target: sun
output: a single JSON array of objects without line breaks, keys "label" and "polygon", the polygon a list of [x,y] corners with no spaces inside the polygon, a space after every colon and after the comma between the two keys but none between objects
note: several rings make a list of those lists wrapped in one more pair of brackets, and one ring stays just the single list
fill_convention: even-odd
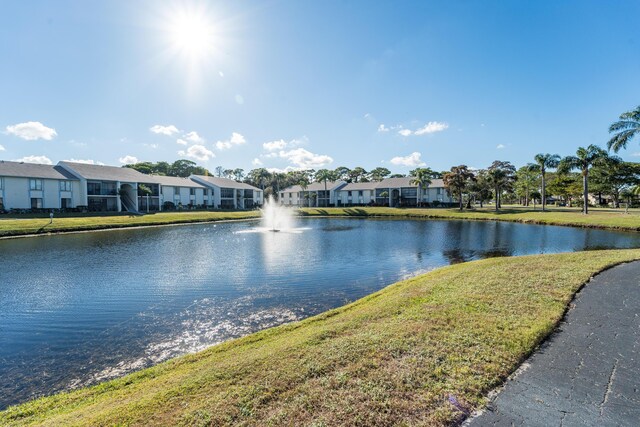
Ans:
[{"label": "sun", "polygon": [[176,13],[172,18],[169,27],[169,38],[171,45],[173,51],[192,60],[196,60],[205,59],[213,53],[215,49],[216,40],[215,35],[215,28],[207,16],[199,11],[191,10],[183,10]]}]

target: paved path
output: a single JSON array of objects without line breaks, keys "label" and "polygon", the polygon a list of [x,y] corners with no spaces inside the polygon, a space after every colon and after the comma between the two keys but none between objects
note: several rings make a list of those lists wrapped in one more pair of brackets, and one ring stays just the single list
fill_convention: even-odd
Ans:
[{"label": "paved path", "polygon": [[564,321],[559,325],[559,329],[526,363],[521,374],[510,380],[490,404],[488,410],[466,424],[470,426],[610,426],[640,426],[640,261],[618,266],[596,276],[577,296]]}]

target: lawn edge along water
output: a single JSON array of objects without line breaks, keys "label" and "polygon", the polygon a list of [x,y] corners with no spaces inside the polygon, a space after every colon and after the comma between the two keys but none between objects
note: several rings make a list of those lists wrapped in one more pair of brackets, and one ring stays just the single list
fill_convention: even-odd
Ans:
[{"label": "lawn edge along water", "polygon": [[[497,212],[488,209],[460,211],[456,209],[412,208],[405,209],[378,207],[358,207],[356,208],[303,208],[298,210],[299,215],[305,217],[346,217],[406,219],[433,219],[503,221],[545,225],[555,225],[626,231],[640,231],[640,217],[637,213],[626,215],[620,212],[593,211],[587,216],[575,210],[534,211],[526,209],[507,209]],[[0,218],[0,239],[5,238],[21,237],[126,228],[133,228],[202,223],[221,221],[256,219],[261,216],[260,211],[225,211],[209,212],[163,212],[150,215],[135,216],[127,215],[84,216],[80,215],[56,217],[51,225],[49,217],[35,218]]]},{"label": "lawn edge along water", "polygon": [[553,225],[625,231],[640,231],[640,217],[637,213],[629,214],[618,212],[592,210],[591,214],[585,215],[576,210],[561,209],[544,211],[518,208],[495,211],[487,209],[477,210],[463,210],[443,208],[398,208],[376,207],[355,207],[353,208],[299,208],[299,215],[307,217],[389,218],[470,220],[514,222],[543,225]]},{"label": "lawn edge along water", "polygon": [[55,217],[52,224],[49,218],[14,218],[0,219],[0,238],[22,237],[90,231],[94,231],[125,228],[134,228],[214,222],[240,220],[257,219],[261,215],[259,211],[235,211],[203,212],[166,212],[149,215],[134,216],[130,215],[84,216]]},{"label": "lawn edge along water", "polygon": [[39,399],[0,412],[0,425],[354,425],[453,425],[486,404],[488,392],[503,383],[554,329],[565,313],[575,293],[596,273],[621,263],[640,259],[640,249],[627,249],[484,259],[445,267],[394,284],[347,305],[304,320],[262,331],[95,386]]}]

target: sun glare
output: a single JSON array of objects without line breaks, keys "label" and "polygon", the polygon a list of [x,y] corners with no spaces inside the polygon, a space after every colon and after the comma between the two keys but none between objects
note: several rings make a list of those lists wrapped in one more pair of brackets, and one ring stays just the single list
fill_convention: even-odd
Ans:
[{"label": "sun glare", "polygon": [[188,57],[192,60],[204,59],[213,53],[215,45],[215,34],[213,25],[210,23],[207,16],[193,11],[183,11],[175,15],[169,29],[169,34],[172,48],[175,52]]}]

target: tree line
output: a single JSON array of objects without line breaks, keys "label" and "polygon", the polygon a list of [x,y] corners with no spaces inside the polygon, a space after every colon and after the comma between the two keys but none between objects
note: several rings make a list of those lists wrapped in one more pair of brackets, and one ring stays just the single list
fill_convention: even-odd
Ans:
[{"label": "tree line", "polygon": [[[609,152],[625,149],[630,141],[640,133],[640,106],[634,110],[624,113],[608,128],[612,136],[607,145],[608,151],[596,145],[578,148],[575,154],[564,157],[551,153],[542,153],[535,155],[532,162],[518,169],[508,161],[497,160],[484,169],[473,170],[466,165],[453,166],[449,171],[435,171],[430,168],[417,168],[409,172],[410,182],[421,190],[429,185],[433,179],[443,179],[445,188],[459,203],[459,209],[470,208],[477,203],[481,206],[492,200],[498,211],[504,203],[519,203],[526,206],[539,202],[544,211],[550,194],[557,196],[560,202],[569,206],[576,202],[582,202],[584,214],[589,212],[589,193],[597,195],[600,203],[603,195],[609,196],[616,208],[623,200],[630,204],[640,196],[640,163],[626,162]],[[213,173],[189,160],[178,160],[172,163],[164,162],[143,162],[125,166],[147,174],[187,177],[192,174],[218,176],[250,184],[263,190],[265,196],[272,195],[277,198],[281,190],[293,185],[300,185],[303,190],[312,182],[324,183],[326,188],[328,182],[339,180],[351,183],[381,181],[386,178],[403,177],[407,175],[393,173],[385,167],[377,167],[370,171],[359,166],[352,168],[341,166],[334,169],[304,170],[277,172],[259,168],[246,172],[241,168],[230,169],[218,165]]]}]

